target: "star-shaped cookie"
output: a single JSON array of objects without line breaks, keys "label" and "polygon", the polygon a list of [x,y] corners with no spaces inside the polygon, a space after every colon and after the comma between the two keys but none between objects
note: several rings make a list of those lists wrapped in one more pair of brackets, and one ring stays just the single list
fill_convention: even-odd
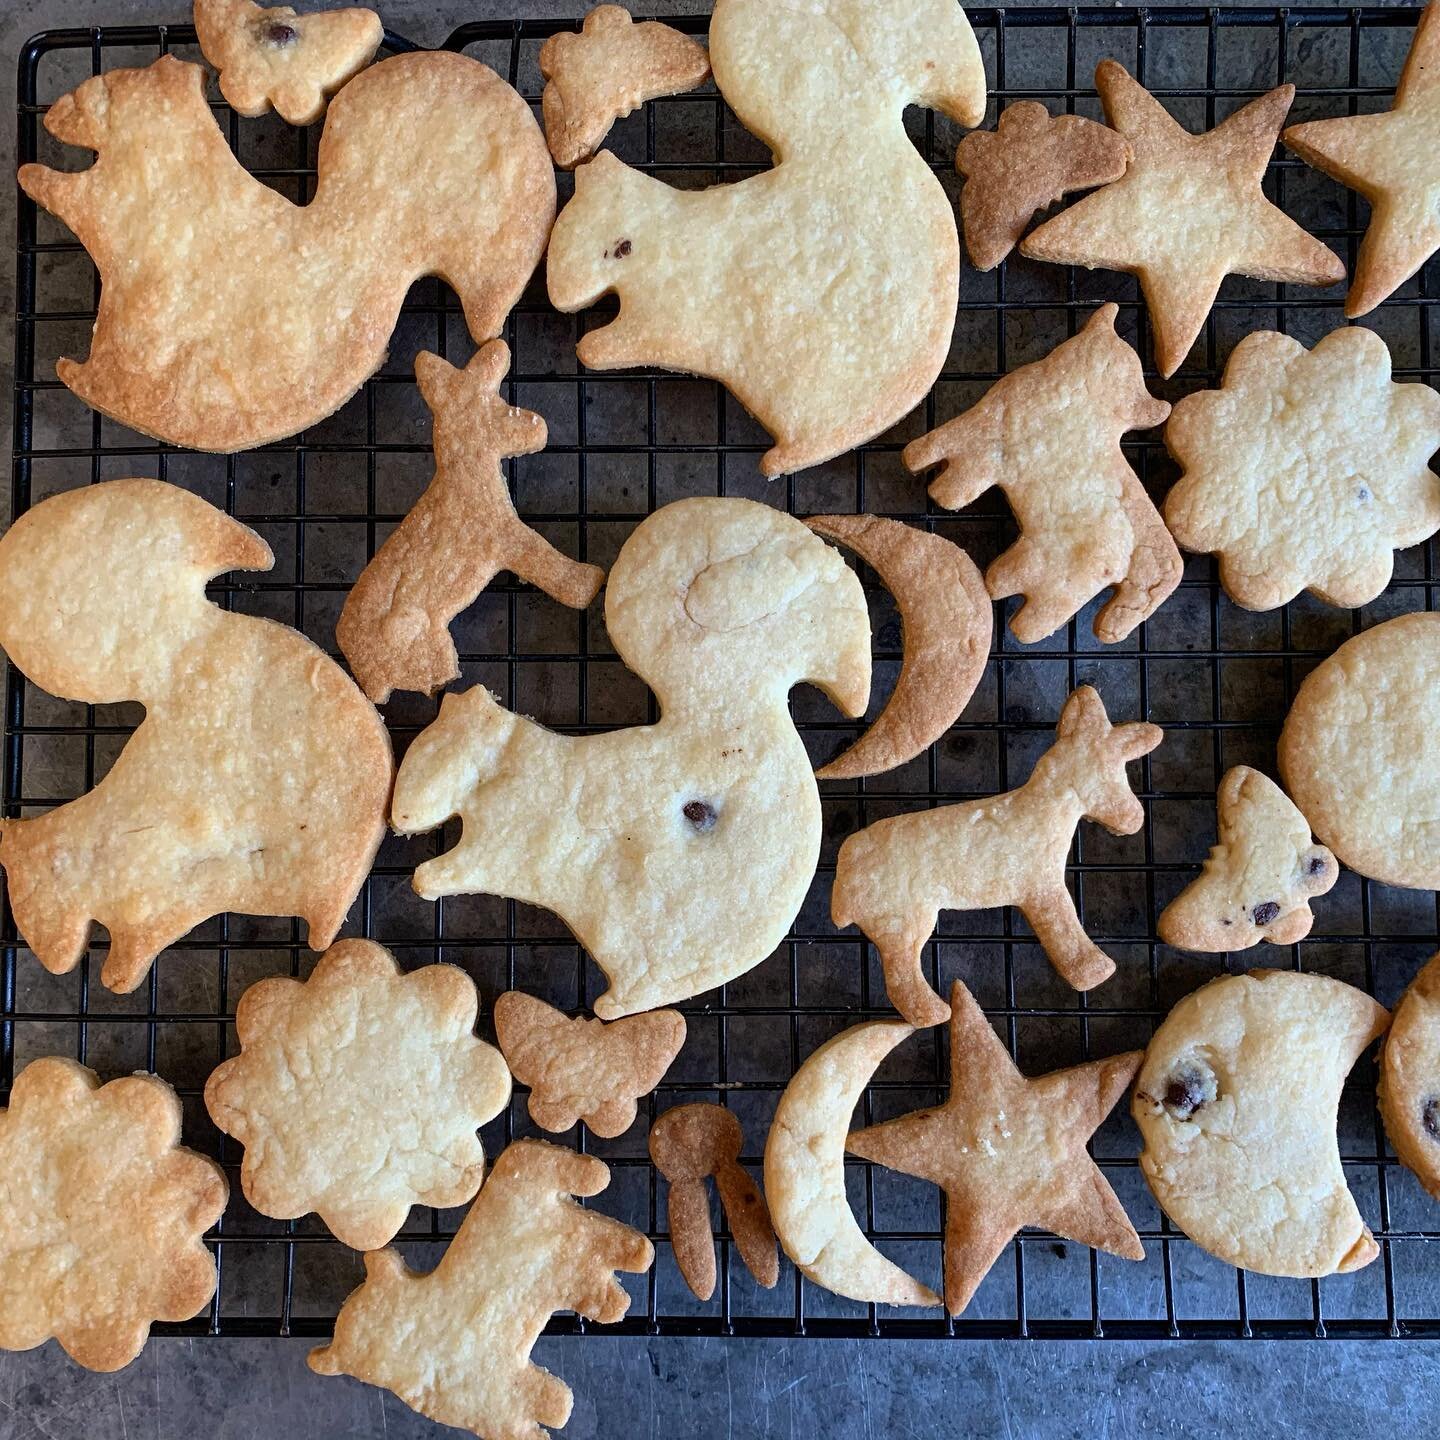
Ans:
[{"label": "star-shaped cookie", "polygon": [[1440,147],[1440,9],[1431,4],[1423,12],[1396,91],[1393,107],[1388,112],[1349,116],[1303,123],[1284,130],[1282,142],[1313,166],[1359,192],[1372,203],[1371,221],[1360,247],[1354,278],[1346,299],[1345,314],[1352,319],[1370,312],[1419,270],[1440,245],[1440,168],[1435,158]]},{"label": "star-shaped cookie", "polygon": [[944,1296],[950,1315],[959,1315],[996,1259],[1022,1226],[1037,1225],[1065,1238],[1134,1260],[1143,1259],[1143,1247],[1119,1200],[1084,1147],[1126,1089],[1145,1058],[1141,1052],[1131,1052],[1030,1079],[1021,1074],[968,990],[958,980],[951,991],[950,1090],[946,1103],[852,1133],[845,1144],[850,1153],[939,1185],[946,1193]]},{"label": "star-shaped cookie", "polygon": [[1341,259],[1273,206],[1262,193],[1261,181],[1295,90],[1285,84],[1238,110],[1213,130],[1197,136],[1185,130],[1120,64],[1108,59],[1097,66],[1096,83],[1110,125],[1129,141],[1135,156],[1122,178],[1090,195],[1033,231],[1020,245],[1023,255],[1044,261],[1126,271],[1138,276],[1151,314],[1157,367],[1167,378],[1177,370],[1201,330],[1224,277],[1231,273],[1280,282],[1330,285],[1345,278]]}]

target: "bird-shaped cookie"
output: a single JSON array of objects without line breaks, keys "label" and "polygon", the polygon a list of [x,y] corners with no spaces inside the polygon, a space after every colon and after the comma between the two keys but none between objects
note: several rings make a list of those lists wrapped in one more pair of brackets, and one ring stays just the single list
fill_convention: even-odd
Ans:
[{"label": "bird-shaped cookie", "polygon": [[464,827],[458,846],[418,867],[414,887],[424,897],[481,892],[512,897],[559,912],[612,982],[593,1009],[608,1020],[690,997],[750,970],[778,946],[806,895],[818,858],[822,818],[816,782],[786,702],[791,686],[803,680],[820,687],[852,718],[864,712],[870,685],[870,626],[861,584],[839,554],[799,521],[768,506],[733,498],[693,498],[664,506],[635,529],[616,558],[606,593],[606,624],[616,651],[654,689],[661,707],[659,722],[592,736],[561,736],[505,709],[483,687],[446,695],[437,718],[411,745],[397,777],[391,822],[402,835],[429,831],[459,813]]}]

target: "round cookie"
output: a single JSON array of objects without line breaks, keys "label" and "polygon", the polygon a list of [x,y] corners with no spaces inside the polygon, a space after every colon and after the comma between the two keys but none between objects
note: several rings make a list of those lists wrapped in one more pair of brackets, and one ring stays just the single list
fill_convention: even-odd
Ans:
[{"label": "round cookie", "polygon": [[1440,954],[1435,955],[1416,975],[1396,1008],[1382,1054],[1378,1101],[1387,1134],[1401,1162],[1409,1168],[1434,1198],[1440,1199]]},{"label": "round cookie", "polygon": [[1440,890],[1440,751],[1433,734],[1435,704],[1440,698],[1440,613],[1414,613],[1380,624],[1345,643],[1304,681],[1286,720],[1279,744],[1279,765],[1286,788],[1320,840],[1350,868],[1386,884]]},{"label": "round cookie", "polygon": [[1389,1024],[1389,1014],[1364,992],[1328,977],[1289,971],[1261,970],[1217,979],[1179,1002],[1155,1033],[1136,1082],[1132,1113],[1145,1141],[1139,1164],[1159,1204],[1192,1241],[1231,1264],[1265,1274],[1306,1278],[1356,1270],[1380,1253],[1346,1186],[1335,1133],[1340,1092],[1353,1061]]}]

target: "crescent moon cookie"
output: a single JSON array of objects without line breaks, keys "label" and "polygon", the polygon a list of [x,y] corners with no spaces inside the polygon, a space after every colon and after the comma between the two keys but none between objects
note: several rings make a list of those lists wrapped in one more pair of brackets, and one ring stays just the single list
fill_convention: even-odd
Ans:
[{"label": "crescent moon cookie", "polygon": [[1171,408],[1146,390],[1138,356],[1113,330],[1119,307],[1106,303],[1092,315],[1081,332],[1038,361],[1015,370],[995,384],[976,406],[905,446],[901,460],[912,473],[942,465],[928,492],[945,509],[960,510],[996,484],[1003,489],[1021,527],[1022,537],[989,566],[985,579],[991,598],[1026,597],[1009,624],[1021,643],[1034,643],[1054,633],[1095,596],[1113,585],[1115,593],[1094,619],[1093,632],[1103,643],[1119,643],[1164,602],[1179,583],[1184,565],[1168,531],[1121,448],[1123,434],[1163,423]]},{"label": "crescent moon cookie", "polygon": [[1389,1013],[1364,992],[1327,977],[1291,971],[1259,970],[1215,979],[1177,1004],[1151,1039],[1137,1081],[1131,1110],[1145,1142],[1139,1164],[1159,1204],[1190,1239],[1229,1264],[1266,1274],[1309,1279],[1359,1269],[1377,1257],[1379,1249],[1347,1189],[1335,1134],[1339,1100],[1346,1075],[1360,1054],[1387,1029]]},{"label": "crescent moon cookie", "polygon": [[1344,279],[1343,262],[1265,198],[1260,185],[1295,91],[1285,84],[1234,112],[1215,129],[1198,136],[1187,131],[1114,60],[1105,60],[1096,68],[1096,82],[1109,124],[1130,142],[1134,157],[1122,178],[1087,197],[1040,226],[1021,242],[1021,253],[1036,260],[1126,271],[1138,277],[1150,311],[1157,366],[1165,378],[1174,375],[1199,335],[1224,277],[1230,273],[1285,283],[1329,285]]},{"label": "crescent moon cookie", "polygon": [[1286,719],[1278,747],[1279,768],[1286,788],[1320,840],[1350,869],[1386,884],[1440,891],[1440,747],[1435,744],[1434,717],[1440,694],[1440,614],[1421,611],[1383,623],[1347,641],[1304,680]]},{"label": "crescent moon cookie", "polygon": [[1137,1051],[1028,1079],[1020,1072],[967,988],[956,980],[950,999],[950,1091],[944,1105],[904,1115],[848,1135],[847,1150],[888,1168],[935,1183],[945,1191],[944,1293],[948,1313],[959,1316],[1000,1254],[1023,1226],[1037,1225],[1067,1239],[1134,1260],[1144,1259],[1144,1249],[1121,1203],[1086,1149],[1087,1143],[1131,1083],[1143,1056]]},{"label": "crescent moon cookie", "polygon": [[1382,1051],[1378,1091],[1379,1105],[1387,1135],[1402,1163],[1408,1167],[1432,1196],[1440,1200],[1440,955],[1436,955],[1419,971],[1397,1005]]},{"label": "crescent moon cookie", "polygon": [[990,271],[1011,252],[1034,215],[1071,192],[1088,189],[1120,179],[1132,154],[1130,143],[1114,131],[1087,118],[1068,114],[1052,117],[1042,103],[1028,100],[1010,104],[1000,115],[995,131],[975,131],[960,142],[955,159],[957,172],[965,177],[960,203],[966,247],[977,270]]},{"label": "crescent moon cookie", "polygon": [[152,1322],[189,1320],[207,1306],[217,1286],[217,1265],[200,1238],[219,1219],[229,1195],[223,1171],[213,1161],[180,1146],[181,1103],[170,1086],[153,1075],[134,1075],[102,1084],[93,1071],[70,1059],[50,1057],[32,1061],[15,1079],[8,1110],[0,1110],[0,1350],[28,1350],[53,1336],[76,1362],[92,1370],[111,1372],[128,1365],[144,1347]]},{"label": "crescent moon cookie", "polygon": [[546,84],[541,98],[547,143],[557,166],[567,170],[590,157],[601,146],[615,119],[628,115],[649,100],[686,92],[702,84],[710,74],[709,58],[704,47],[672,27],[653,20],[637,24],[622,6],[603,3],[586,14],[580,33],[560,32],[546,39],[537,59]]},{"label": "crescent moon cookie", "polygon": [[103,285],[88,360],[60,359],[57,375],[84,403],[138,431],[186,448],[228,453],[272,442],[315,424],[339,408],[382,364],[404,295],[421,275],[439,275],[459,294],[470,334],[479,342],[496,335],[543,254],[555,210],[555,179],[543,137],[526,102],[491,69],[458,53],[428,51],[392,56],[350,80],[331,105],[316,156],[318,180],[313,201],[300,207],[240,166],[208,105],[204,68],[166,56],[143,69],[118,69],[89,79],[47,110],[44,125],[59,141],[98,152],[87,171],[63,172],[33,163],[19,169],[24,192],[73,230],[94,260]]},{"label": "crescent moon cookie", "polygon": [[547,254],[550,301],[562,312],[578,312],[612,291],[621,299],[618,318],[585,334],[576,349],[582,364],[601,371],[645,364],[717,378],[775,438],[759,467],[770,478],[818,464],[873,438],[909,412],[927,393],[949,350],[956,309],[960,252],[952,203],[904,128],[904,108],[919,103],[972,126],[984,118],[985,76],[978,45],[957,0],[717,0],[708,37],[716,86],[744,125],[771,149],[775,168],[735,182],[684,192],[629,168],[606,151],[575,172],[575,195],[558,216]]},{"label": "crescent moon cookie", "polygon": [[593,1007],[606,1020],[677,1002],[744,974],[776,950],[807,895],[819,856],[822,811],[810,761],[787,705],[790,687],[803,680],[819,686],[851,717],[864,713],[870,686],[870,625],[863,590],[842,556],[799,521],[766,505],[734,498],[692,498],[661,507],[634,529],[614,562],[606,592],[605,620],[618,657],[653,687],[662,713],[658,723],[579,737],[556,734],[504,708],[483,687],[445,696],[437,719],[410,745],[396,780],[392,824],[403,835],[433,830],[458,813],[464,822],[458,846],[418,866],[413,885],[423,898],[473,892],[511,896],[556,911],[611,981]]},{"label": "crescent moon cookie", "polygon": [[490,1440],[544,1440],[546,1427],[564,1426],[574,1400],[569,1386],[528,1359],[552,1313],[570,1309],[597,1323],[613,1324],[623,1317],[631,1303],[615,1272],[644,1273],[655,1253],[646,1236],[595,1210],[576,1205],[570,1196],[597,1196],[609,1184],[609,1168],[593,1156],[577,1154],[542,1141],[521,1140],[504,1150],[437,1267],[426,1275],[412,1271],[393,1247],[365,1256],[366,1279],[343,1303],[330,1344],[311,1350],[307,1363],[320,1375],[345,1374],[387,1389],[425,1417]]},{"label": "crescent moon cookie", "polygon": [[1280,945],[1294,944],[1309,934],[1313,921],[1309,901],[1333,888],[1340,870],[1331,851],[1313,842],[1307,821],[1276,784],[1263,774],[1243,765],[1226,772],[1218,791],[1219,840],[1204,863],[1202,874],[1168,905],[1158,920],[1158,936],[1167,944],[1188,950],[1217,952],[1245,950],[1263,940]]},{"label": "crescent moon cookie", "polygon": [[214,1070],[205,1087],[205,1105],[217,1127],[245,1145],[241,1182],[247,1199],[261,1214],[286,1220],[315,1211],[343,1243],[357,1250],[378,1250],[401,1229],[413,1204],[447,1208],[469,1201],[480,1187],[485,1157],[475,1131],[503,1110],[510,1094],[510,1075],[499,1053],[473,1035],[478,1003],[474,985],[463,970],[435,963],[405,975],[385,948],[367,939],[341,940],[323,955],[307,981],[274,976],[248,988],[235,1013],[241,1052]]},{"label": "crescent moon cookie", "polygon": [[853,551],[873,569],[894,598],[901,617],[903,656],[899,678],[879,717],[852,747],[815,771],[818,779],[853,779],[893,769],[924,753],[958,718],[979,683],[988,659],[993,626],[992,607],[980,573],[963,549],[941,536],[892,520],[864,514],[808,517],[805,522],[814,532]]},{"label": "crescent moon cookie", "polygon": [[218,71],[221,93],[234,110],[246,117],[262,116],[273,106],[285,121],[296,126],[310,125],[323,115],[327,99],[369,63],[385,37],[380,17],[371,10],[352,8],[301,15],[288,5],[266,9],[248,0],[194,0],[194,21],[200,48],[206,60]]},{"label": "crescent moon cookie", "polygon": [[1440,245],[1440,172],[1434,164],[1436,137],[1440,130],[1440,9],[1431,3],[1422,12],[1390,111],[1346,116],[1297,124],[1283,131],[1282,142],[1311,165],[1363,194],[1371,204],[1371,220],[1361,244],[1353,282],[1346,299],[1345,314],[1352,319],[1370,312],[1419,271]]},{"label": "crescent moon cookie", "polygon": [[1184,472],[1165,500],[1164,517],[1178,543],[1188,550],[1219,554],[1221,582],[1235,603],[1252,610],[1277,609],[1306,589],[1333,605],[1358,608],[1379,596],[1392,578],[1393,550],[1422,542],[1440,529],[1440,477],[1426,464],[1440,444],[1440,396],[1426,384],[1393,384],[1389,351],[1380,336],[1358,326],[1334,330],[1309,351],[1294,339],[1269,331],[1248,334],[1229,356],[1220,389],[1190,393],[1177,403],[1164,433],[1167,447]]},{"label": "crescent moon cookie", "polygon": [[139,701],[146,716],[95,789],[42,814],[0,823],[0,857],[18,930],[44,967],[57,975],[74,969],[86,952],[92,921],[106,926],[111,940],[100,978],[109,989],[127,993],[141,984],[156,956],[202,921],[223,912],[304,917],[312,949],[330,945],[369,871],[382,837],[393,769],[389,738],[378,714],[340,668],[306,637],[274,621],[223,610],[206,597],[206,582],[230,570],[269,570],[274,558],[261,537],[189,492],[157,480],[127,478],[56,494],[23,513],[0,542],[0,644],[21,673],[52,694],[89,704]]}]

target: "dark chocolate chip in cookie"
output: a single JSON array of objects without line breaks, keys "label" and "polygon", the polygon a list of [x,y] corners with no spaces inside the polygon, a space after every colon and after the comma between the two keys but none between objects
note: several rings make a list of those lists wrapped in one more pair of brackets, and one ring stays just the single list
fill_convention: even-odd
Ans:
[{"label": "dark chocolate chip in cookie", "polygon": [[295,42],[298,37],[298,32],[294,27],[283,23],[275,22],[266,27],[265,38],[268,43],[277,47],[287,46]]},{"label": "dark chocolate chip in cookie", "polygon": [[712,829],[716,823],[717,813],[709,803],[701,800],[691,800],[683,806],[682,813],[696,830],[703,833]]},{"label": "dark chocolate chip in cookie", "polygon": [[1253,911],[1252,916],[1254,924],[1262,927],[1271,923],[1279,916],[1281,906],[1275,901],[1266,901],[1256,906]]},{"label": "dark chocolate chip in cookie", "polygon": [[1422,1108],[1422,1124],[1427,1134],[1434,1140],[1440,1141],[1440,1097],[1432,1096],[1425,1101]]},{"label": "dark chocolate chip in cookie", "polygon": [[1174,1073],[1167,1082],[1162,1101],[1163,1105],[1177,1120],[1188,1120],[1207,1100],[1205,1080],[1198,1070],[1187,1068]]}]

